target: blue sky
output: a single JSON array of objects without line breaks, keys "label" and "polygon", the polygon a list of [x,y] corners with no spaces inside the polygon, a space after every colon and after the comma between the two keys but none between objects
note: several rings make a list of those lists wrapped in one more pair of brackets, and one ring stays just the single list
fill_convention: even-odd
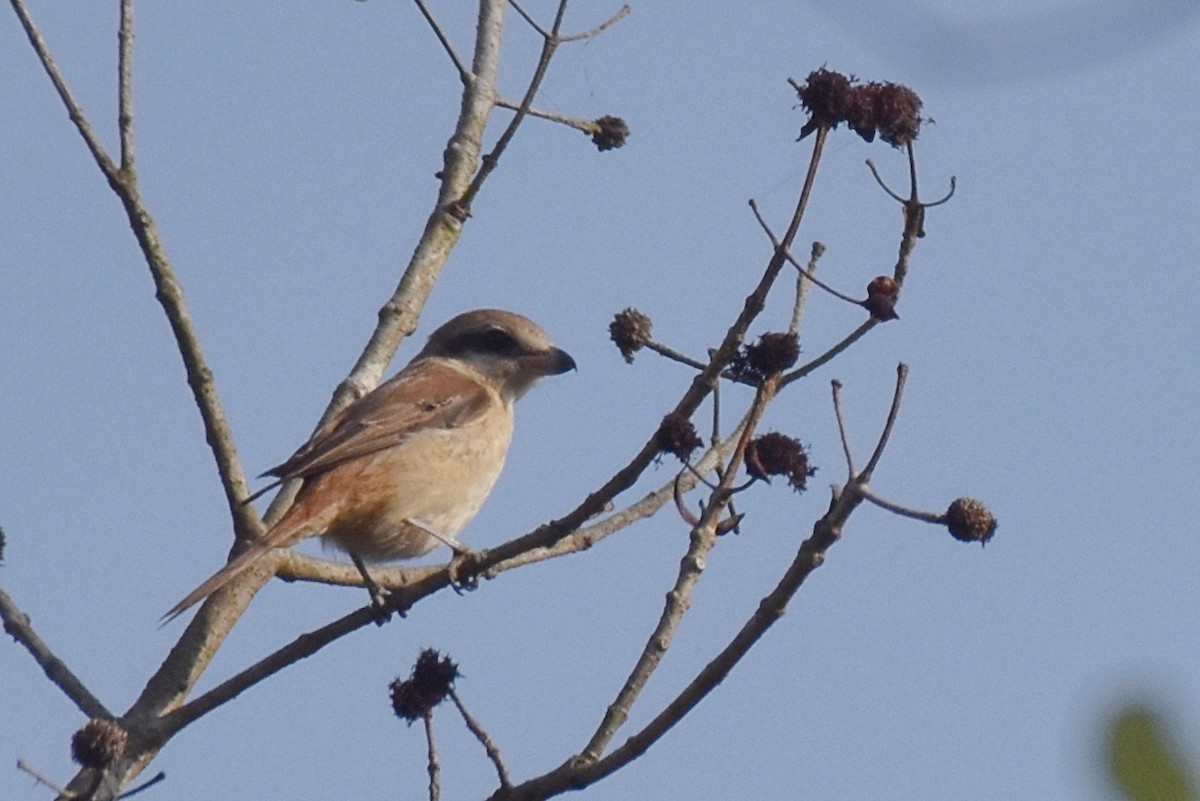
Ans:
[{"label": "blue sky", "polygon": [[[563,47],[537,104],[576,116],[622,115],[633,131],[625,149],[599,154],[579,132],[531,121],[483,192],[416,336],[463,309],[496,305],[533,316],[579,361],[579,372],[546,382],[523,402],[506,474],[464,539],[485,548],[562,514],[630,457],[690,380],[688,369],[643,354],[627,367],[606,337],[611,314],[633,304],[654,318],[656,337],[698,356],[717,341],[770,255],[748,198],[781,230],[803,176],[809,145],[793,141],[804,119],[786,82],[819,66],[913,85],[931,118],[917,145],[923,193],[934,198],[957,176],[957,197],[930,213],[895,322],[882,327],[773,405],[766,424],[804,439],[820,469],[806,496],[758,486],[739,499],[744,533],[722,540],[674,647],[630,723],[645,722],[722,646],[775,582],[843,474],[828,381],[842,380],[853,441],[864,458],[886,413],[897,361],[912,367],[904,408],[873,488],[890,499],[937,511],[961,494],[983,498],[1002,524],[986,550],[956,543],[942,530],[864,507],[773,631],[698,710],[635,765],[587,791],[590,798],[1100,799],[1111,797],[1095,767],[1105,714],[1124,697],[1149,696],[1193,747],[1200,739],[1196,501],[1200,488],[1200,392],[1195,254],[1200,251],[1196,2],[922,4],[760,2],[740,6],[645,3],[601,38]],[[249,473],[275,465],[303,441],[365,341],[423,226],[458,101],[458,80],[414,7],[371,0],[290,7],[225,2],[148,4],[138,10],[137,105],[141,183],[185,289]],[[0,214],[0,521],[9,539],[0,579],[53,647],[112,709],[126,708],[182,629],[156,629],[158,615],[225,558],[229,520],[183,372],[122,210],[87,155],[10,12],[0,16]],[[517,778],[550,768],[588,738],[654,624],[686,543],[686,525],[667,512],[583,554],[509,573],[464,597],[443,592],[400,622],[345,639],[205,719],[172,742],[150,769],[168,772],[156,798],[322,798],[425,791],[423,737],[391,717],[385,688],[428,645],[460,661],[460,695],[496,738]],[[824,241],[823,276],[853,295],[894,262],[901,219],[862,164],[870,156],[899,185],[906,169],[898,152],[843,131],[832,137],[799,243]],[[21,757],[58,779],[72,775],[66,741],[83,720],[19,647],[0,647],[0,798],[47,798],[13,763]],[[115,9],[41,2],[31,8],[86,111],[114,145]],[[363,602],[350,590],[274,582],[258,596],[201,685],[209,686],[274,648]],[[495,778],[470,735],[439,715],[445,797],[484,795]],[[861,311],[815,294],[801,345],[819,354],[860,322]],[[518,97],[536,54],[537,38],[511,13],[501,85]],[[474,20],[447,3],[436,11],[464,52]],[[753,332],[784,328],[791,298],[783,286]],[[577,2],[567,27],[589,28],[617,6]],[[672,475],[665,463],[628,495],[630,501]]]}]

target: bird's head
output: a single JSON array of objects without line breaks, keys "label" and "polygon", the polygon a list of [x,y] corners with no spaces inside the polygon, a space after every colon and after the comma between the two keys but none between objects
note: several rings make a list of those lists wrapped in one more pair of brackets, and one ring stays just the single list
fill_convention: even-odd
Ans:
[{"label": "bird's head", "polygon": [[460,362],[477,372],[496,387],[510,403],[524,395],[541,377],[564,373],[577,367],[570,355],[555,346],[546,333],[528,318],[514,313],[495,309],[481,309],[460,314],[436,329],[417,358],[438,357]]}]

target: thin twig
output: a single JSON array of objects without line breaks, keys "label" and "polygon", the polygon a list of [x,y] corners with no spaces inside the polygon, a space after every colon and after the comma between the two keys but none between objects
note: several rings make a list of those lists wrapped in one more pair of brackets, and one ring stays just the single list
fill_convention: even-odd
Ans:
[{"label": "thin twig", "polygon": [[945,524],[945,512],[930,513],[901,505],[881,497],[867,486],[863,486],[858,490],[866,500],[884,509],[901,516],[934,524]]},{"label": "thin twig", "polygon": [[57,66],[46,43],[42,37],[26,8],[24,0],[9,0],[17,15],[34,50],[68,113],[69,117],[84,141],[98,166],[111,183],[119,180],[119,170],[108,155],[83,110],[72,94]]},{"label": "thin twig", "polygon": [[539,59],[518,109],[491,150],[484,156],[474,177],[464,193],[456,202],[456,214],[462,219],[468,218],[474,200],[488,177],[497,165],[502,155],[526,116],[534,98],[539,90],[554,54],[559,44],[558,35],[566,9],[567,0],[560,0],[551,31],[545,34]]},{"label": "thin twig", "polygon": [[746,427],[741,432],[727,471],[720,484],[714,491],[703,513],[693,526],[687,550],[681,561],[675,582],[668,592],[659,620],[650,634],[629,675],[605,713],[595,732],[578,757],[585,763],[598,761],[612,739],[627,719],[630,711],[669,648],[684,616],[690,607],[692,598],[707,561],[707,555],[716,542],[720,514],[729,498],[728,490],[736,467],[741,462],[750,437],[766,407],[774,396],[777,377],[767,377],[760,386],[750,410]]},{"label": "thin twig", "polygon": [[614,15],[607,20],[592,28],[577,34],[561,36],[559,38],[560,43],[572,42],[591,38],[601,33],[631,13],[631,7],[627,4],[621,7]]},{"label": "thin twig", "polygon": [[796,556],[775,587],[760,602],[757,609],[721,652],[702,669],[686,687],[640,730],[606,756],[590,761],[583,755],[568,760],[550,772],[491,796],[492,801],[547,798],[570,789],[581,789],[615,772],[639,757],[694,708],[727,677],[738,663],[785,612],[788,604],[811,573],[824,563],[826,552],[841,536],[844,527],[853,512],[862,502],[859,482],[851,481],[842,491],[836,492],[827,512],[814,523],[811,535],[801,545]]},{"label": "thin twig", "polygon": [[900,204],[907,204],[908,200],[902,197],[889,187],[880,174],[872,159],[868,158],[866,163],[879,186],[892,198]]},{"label": "thin twig", "polygon": [[357,630],[374,624],[378,617],[378,610],[369,604],[315,630],[299,636],[289,643],[196,698],[164,714],[154,724],[155,732],[160,740],[164,742],[181,729],[279,671],[315,653],[328,644]]},{"label": "thin twig", "polygon": [[[156,296],[167,317],[183,360],[194,399],[199,409],[238,533],[244,536],[252,534],[258,522],[252,508],[241,508],[240,501],[247,496],[245,477],[238,460],[229,427],[217,395],[211,371],[204,357],[184,301],[183,292],[166,255],[155,223],[138,192],[134,175],[118,169],[104,150],[82,109],[76,101],[21,0],[10,0],[20,19],[29,39],[78,131],[113,190],[121,200],[156,286]],[[121,131],[122,159],[132,165],[134,157],[131,84],[132,80],[133,42],[132,0],[122,0],[119,35],[118,124]]]},{"label": "thin twig", "polygon": [[426,734],[429,783],[429,801],[437,801],[440,797],[440,760],[437,749],[434,731],[432,711],[426,711],[423,717],[424,730]]},{"label": "thin twig", "polygon": [[841,528],[857,503],[843,505],[835,503],[828,513],[814,524],[814,534],[802,544],[797,555],[774,589],[761,600],[755,612],[725,647],[695,676],[691,682],[646,725],[609,754],[593,764],[582,763],[566,781],[566,786],[584,786],[613,773],[639,757],[689,713],[716,687],[723,682],[733,669],[775,622],[781,618],[789,602],[809,575],[824,562],[825,551],[840,535]]},{"label": "thin twig", "polygon": [[906,363],[900,363],[897,368],[897,377],[892,402],[886,423],[875,448],[865,468],[858,476],[859,480],[864,484],[869,482],[881,458],[893,430],[898,415],[909,369]]},{"label": "thin twig", "polygon": [[857,305],[861,305],[862,301],[840,291],[825,283],[819,279],[807,268],[803,265],[789,252],[785,252],[785,256],[790,263],[798,269],[798,275],[818,286],[834,296],[844,301]]},{"label": "thin twig", "polygon": [[[529,116],[565,125],[586,134],[593,135],[600,131],[600,126],[593,120],[580,118],[549,111],[531,106],[524,112]],[[514,111],[520,111],[520,104],[504,99],[498,99],[495,104],[498,107]]]},{"label": "thin twig", "polygon": [[544,39],[549,39],[552,35],[539,24],[532,15],[527,12],[517,0],[509,0],[509,3],[528,24]]},{"label": "thin twig", "polygon": [[781,378],[780,383],[782,388],[806,376],[830,361],[847,349],[880,323],[873,318],[869,318],[843,339],[809,362],[785,374]]},{"label": "thin twig", "polygon": [[[484,571],[530,552],[544,553],[555,552],[558,542],[575,534],[584,523],[603,510],[617,495],[631,487],[660,453],[656,438],[652,433],[639,452],[600,487],[594,491],[565,516],[544,525],[530,533],[489,550],[481,565]],[[714,351],[707,367],[694,377],[689,387],[671,412],[689,419],[699,406],[712,392],[715,379],[722,373],[743,342],[749,327],[765,307],[767,295],[787,261],[782,254],[775,251],[757,285],[745,299],[742,310],[727,330],[721,345]],[[818,132],[805,181],[788,234],[794,237],[809,196],[825,138],[822,132]],[[668,492],[663,501],[668,502],[671,496]]]},{"label": "thin twig", "polygon": [[924,208],[928,209],[942,205],[948,202],[954,195],[956,191],[956,176],[952,175],[949,180],[949,188],[946,194],[941,198],[935,201],[923,203]]},{"label": "thin twig", "polygon": [[799,228],[814,186],[817,170],[829,132],[827,128],[822,127],[817,130],[813,145],[813,149],[799,199],[791,221],[785,234],[780,242],[785,254],[789,251]]},{"label": "thin twig", "polygon": [[465,86],[471,79],[472,75],[460,58],[444,30],[436,19],[423,0],[414,0],[418,8],[433,31],[440,44],[452,61],[459,74],[460,79]]},{"label": "thin twig", "polygon": [[820,242],[814,241],[811,248],[809,261],[805,268],[801,270],[796,279],[795,293],[792,313],[787,332],[798,335],[802,326],[804,314],[811,292],[811,282],[814,277],[818,262],[825,251],[825,246]]},{"label": "thin twig", "polygon": [[704,370],[707,366],[707,364],[692,358],[668,346],[653,340],[647,340],[643,346],[647,349],[653,351],[671,360],[681,363],[698,370]]},{"label": "thin twig", "polygon": [[490,736],[482,726],[467,710],[455,691],[451,690],[449,695],[462,717],[467,728],[479,741],[483,746],[488,757],[496,768],[501,788],[511,787],[510,776],[499,750]]},{"label": "thin twig", "polygon": [[62,796],[66,793],[65,789],[59,786],[31,765],[22,759],[18,759],[16,765],[17,769],[23,771],[33,778],[35,782],[41,784],[54,791],[57,795]]},{"label": "thin twig", "polygon": [[39,636],[33,628],[30,619],[4,590],[0,587],[0,616],[6,633],[27,650],[52,683],[61,689],[68,698],[89,718],[102,718],[109,719],[113,717],[105,706],[49,647]]},{"label": "thin twig", "polygon": [[[568,536],[557,539],[552,546],[529,548],[501,562],[495,564],[482,575],[491,578],[503,572],[525,565],[588,549],[609,536],[655,514],[672,500],[677,480],[682,492],[688,492],[700,482],[697,476],[690,474],[677,475],[637,501],[591,525],[579,528]],[[716,444],[696,462],[695,471],[703,471],[713,469],[731,453],[744,423],[735,428],[730,438]]]},{"label": "thin twig", "polygon": [[909,203],[914,204],[919,204],[918,180],[914,146],[912,141],[906,142],[906,151],[910,182],[910,192]]},{"label": "thin twig", "polygon": [[856,474],[848,430],[845,418],[842,397],[842,384],[838,379],[831,380],[833,406],[844,455],[848,469],[848,476],[851,481]]},{"label": "thin twig", "polygon": [[751,199],[749,204],[757,220],[772,243],[773,247],[782,254],[787,261],[797,268],[800,275],[824,290],[838,298],[856,305],[861,305],[861,301],[837,290],[819,279],[796,260],[782,242],[778,240],[762,215],[755,201]]},{"label": "thin twig", "polygon": [[133,112],[133,94],[132,87],[134,30],[133,17],[133,0],[120,0],[120,19],[118,35],[118,111],[117,120],[120,143],[120,169],[126,179],[131,181],[135,179],[135,130]]}]

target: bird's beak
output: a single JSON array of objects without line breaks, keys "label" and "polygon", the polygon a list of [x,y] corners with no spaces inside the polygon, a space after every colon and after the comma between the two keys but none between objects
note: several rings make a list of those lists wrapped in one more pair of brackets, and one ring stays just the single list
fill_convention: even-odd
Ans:
[{"label": "bird's beak", "polygon": [[552,348],[544,353],[533,357],[536,365],[543,375],[556,375],[577,369],[575,360],[566,352],[557,348]]},{"label": "bird's beak", "polygon": [[560,374],[576,369],[576,364],[573,358],[564,351],[555,347],[543,351],[524,354],[518,357],[522,373],[534,379],[547,376]]}]

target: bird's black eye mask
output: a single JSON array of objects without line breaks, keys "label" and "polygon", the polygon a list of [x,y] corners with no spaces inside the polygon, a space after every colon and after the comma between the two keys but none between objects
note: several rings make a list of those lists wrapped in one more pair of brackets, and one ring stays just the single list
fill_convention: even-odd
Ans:
[{"label": "bird's black eye mask", "polygon": [[454,343],[454,350],[462,352],[474,352],[514,358],[525,352],[515,339],[505,330],[501,328],[488,328],[483,330],[467,332],[460,336]]}]

